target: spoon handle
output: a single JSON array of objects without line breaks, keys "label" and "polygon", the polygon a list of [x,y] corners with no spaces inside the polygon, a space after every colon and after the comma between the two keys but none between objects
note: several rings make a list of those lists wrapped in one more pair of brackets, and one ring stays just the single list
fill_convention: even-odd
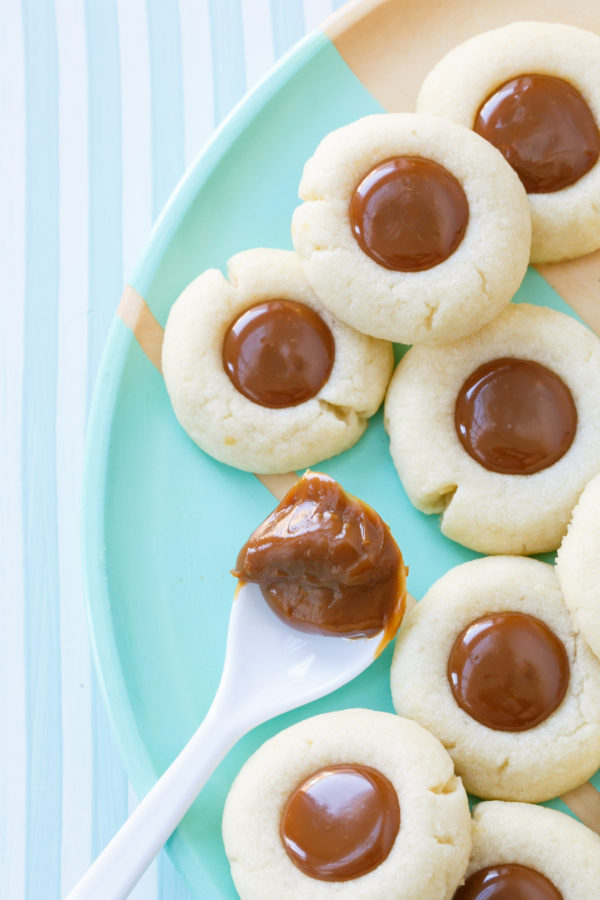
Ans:
[{"label": "spoon handle", "polygon": [[189,809],[201,788],[228,751],[246,730],[221,713],[214,702],[202,723],[182,751],[149,792],[79,882],[68,895],[67,900],[119,900],[126,897]]}]

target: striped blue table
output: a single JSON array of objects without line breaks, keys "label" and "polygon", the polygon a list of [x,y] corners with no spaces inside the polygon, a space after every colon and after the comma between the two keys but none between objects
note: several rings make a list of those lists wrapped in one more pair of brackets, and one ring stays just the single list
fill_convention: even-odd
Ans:
[{"label": "striped blue table", "polygon": [[[6,283],[2,295],[5,326],[0,334],[0,562],[3,584],[0,627],[0,708],[4,725],[0,749],[0,895],[11,900],[51,900],[65,895],[136,804],[105,713],[93,668],[84,609],[79,543],[80,491],[86,419],[100,356],[124,283],[144,245],[153,222],[182,173],[222,118],[281,54],[343,3],[331,0],[1,0],[0,11],[0,187],[0,251]],[[139,900],[184,900],[189,892],[163,853],[132,895]]]}]

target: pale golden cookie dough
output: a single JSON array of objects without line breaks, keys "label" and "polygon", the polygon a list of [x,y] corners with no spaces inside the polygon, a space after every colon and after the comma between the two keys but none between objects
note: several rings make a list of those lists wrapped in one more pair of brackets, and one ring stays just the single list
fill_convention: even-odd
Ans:
[{"label": "pale golden cookie dough", "polygon": [[572,614],[575,624],[597,657],[600,657],[600,475],[592,479],[585,488],[573,512],[572,519],[557,555],[556,569],[566,603]]},{"label": "pale golden cookie dough", "polygon": [[[307,283],[296,255],[290,251],[254,248],[229,259],[227,279],[215,268],[204,272],[187,287],[172,306],[166,326],[162,354],[162,368],[171,402],[180,424],[203,450],[226,464],[257,473],[279,473],[302,469],[351,447],[364,432],[368,420],[381,404],[393,365],[392,345],[363,335],[336,319],[317,299]],[[222,343],[229,325],[247,308],[269,299],[290,299],[304,304],[317,312],[331,330],[335,343],[335,361],[329,378],[314,397],[298,405],[274,410],[253,402],[237,390],[226,373],[222,361]]]},{"label": "pale golden cookie dough", "polygon": [[[465,871],[471,846],[470,819],[466,794],[459,778],[454,775],[452,761],[439,742],[416,723],[389,714],[365,709],[351,709],[312,717],[288,728],[268,741],[244,764],[227,797],[223,818],[223,837],[234,881],[242,900],[281,900],[284,896],[298,900],[328,900],[339,897],[352,900],[450,900]],[[377,768],[396,787],[400,806],[400,829],[388,857],[375,869],[358,878],[342,882],[327,882],[307,876],[289,859],[279,836],[280,818],[289,794],[309,775],[330,764],[355,763]]]},{"label": "pale golden cookie dough", "polygon": [[[475,36],[456,47],[440,60],[424,81],[417,102],[417,112],[444,117],[472,129],[481,104],[502,84],[520,75],[533,74],[549,75],[561,78],[577,89],[586,101],[600,128],[600,36],[572,26],[539,22],[518,22]],[[535,263],[553,262],[587,254],[600,247],[600,159],[590,171],[572,185],[552,193],[529,194],[533,229],[530,260]]]},{"label": "pale golden cookie dough", "polygon": [[[342,320],[368,334],[402,343],[445,342],[469,334],[494,318],[514,295],[525,273],[529,256],[531,226],[527,197],[518,178],[497,150],[473,132],[439,119],[406,113],[368,116],[327,135],[306,164],[298,193],[305,202],[293,212],[292,233],[294,245],[303,260],[305,275],[323,302]],[[390,271],[362,251],[350,228],[349,203],[356,187],[373,167],[392,156],[423,156],[445,167],[462,185],[470,208],[469,222],[463,240],[451,256],[433,268],[417,272]]]},{"label": "pale golden cookie dough", "polygon": [[[570,515],[586,483],[600,471],[600,340],[582,324],[566,314],[526,304],[510,304],[493,322],[471,337],[440,347],[415,347],[407,352],[392,377],[385,404],[385,424],[390,437],[390,453],[409,498],[424,513],[441,513],[441,530],[448,537],[482,553],[533,554],[557,549],[566,530]],[[456,397],[466,378],[482,364],[505,356],[536,361],[556,373],[570,389],[577,410],[578,422],[575,437],[567,453],[553,465],[530,475],[501,474],[486,469],[466,452],[457,436],[454,420]]]},{"label": "pale golden cookie dough", "polygon": [[[579,634],[575,633],[553,566],[525,557],[486,557],[457,566],[440,578],[404,621],[397,638],[391,673],[392,697],[397,714],[414,719],[435,734],[450,753],[467,790],[482,798],[539,802],[552,798],[585,782],[600,766],[600,664]],[[456,703],[447,675],[448,658],[457,638],[472,622],[488,614],[513,611],[529,614],[543,621],[564,644],[570,664],[570,681],[562,704],[543,722],[525,731],[511,732],[490,729],[473,718]]]},{"label": "pale golden cookie dough", "polygon": [[600,880],[600,837],[584,825],[567,815],[552,809],[527,804],[488,801],[476,805],[473,815],[473,849],[465,879],[484,868],[502,864],[519,864],[535,870],[547,878],[557,889],[565,900],[591,900],[598,895]]}]

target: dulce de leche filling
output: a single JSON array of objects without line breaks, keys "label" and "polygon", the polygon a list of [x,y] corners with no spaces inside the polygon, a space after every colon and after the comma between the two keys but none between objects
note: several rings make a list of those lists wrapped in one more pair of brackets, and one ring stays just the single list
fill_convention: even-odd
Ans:
[{"label": "dulce de leche filling", "polygon": [[312,774],[294,790],[287,800],[280,822],[280,836],[285,849],[292,862],[308,876],[325,881],[345,881],[359,877],[374,869],[386,859],[394,843],[400,827],[400,809],[396,791],[390,781],[376,769],[358,764],[328,766]]},{"label": "dulce de leche filling", "polygon": [[502,864],[484,868],[470,876],[465,883],[455,892],[453,900],[563,900],[563,896],[547,878],[535,870],[519,864]]},{"label": "dulce de leche filling", "polygon": [[349,212],[352,231],[362,250],[380,265],[391,270],[411,272],[425,270],[441,263],[455,251],[463,239],[469,219],[469,206],[464,190],[456,178],[442,166],[432,160],[414,156],[402,156],[385,160],[372,169],[357,186],[351,199]]},{"label": "dulce de leche filling", "polygon": [[307,472],[288,492],[275,510],[251,536],[239,554],[233,574],[243,581],[257,583],[269,605],[281,619],[300,630],[349,636],[372,635],[383,629],[388,640],[395,634],[403,615],[406,596],[406,573],[401,554],[388,528],[374,510],[345,492],[335,480],[323,474]]},{"label": "dulce de leche filling", "polygon": [[595,119],[587,103],[578,90],[562,79],[549,75],[527,74],[513,79],[502,85],[484,101],[476,116],[474,130],[497,148],[517,173],[528,193],[544,193],[557,191],[576,182],[594,166],[600,154],[600,136]]},{"label": "dulce de leche filling", "polygon": [[503,612],[484,616],[471,623],[457,638],[450,653],[447,666],[447,675],[456,703],[474,719],[489,728],[502,731],[519,732],[535,727],[549,717],[563,700],[568,686],[570,673],[568,657],[563,644],[545,623],[533,616],[516,612]]},{"label": "dulce de leche filling", "polygon": [[244,311],[228,328],[223,342],[222,355],[225,370],[236,389],[252,401],[265,407],[278,408],[295,406],[315,396],[328,379],[334,363],[335,345],[330,329],[319,315],[306,305],[285,299],[274,299],[257,304]]},{"label": "dulce de leche filling", "polygon": [[572,444],[577,429],[577,412],[570,390],[556,374],[537,362],[515,358],[499,358],[484,364],[469,376],[459,391],[455,406],[455,427],[461,443],[468,454],[488,470],[504,474],[523,475],[535,473],[552,465],[564,455]]}]

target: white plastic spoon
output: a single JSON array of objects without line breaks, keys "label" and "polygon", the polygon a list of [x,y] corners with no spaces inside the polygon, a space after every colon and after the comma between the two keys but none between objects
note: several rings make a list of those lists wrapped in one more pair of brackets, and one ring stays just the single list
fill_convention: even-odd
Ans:
[{"label": "white plastic spoon", "polygon": [[222,677],[213,702],[200,726],[188,743],[68,896],[67,900],[118,900],[127,896],[186,813],[210,775],[234,744],[251,729],[275,716],[326,695],[354,678],[369,666],[393,636],[382,631],[369,638],[348,638],[301,632],[286,624],[269,608],[256,584],[243,584],[236,592],[229,624],[226,654]]}]

